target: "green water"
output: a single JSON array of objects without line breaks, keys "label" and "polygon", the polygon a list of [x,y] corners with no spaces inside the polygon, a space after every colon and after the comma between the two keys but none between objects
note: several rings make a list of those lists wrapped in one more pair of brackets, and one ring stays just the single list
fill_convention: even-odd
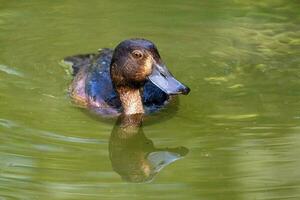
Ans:
[{"label": "green water", "polygon": [[[300,20],[300,2],[295,0],[240,1],[236,0],[174,1],[102,1],[97,0],[77,1],[0,0],[0,200],[22,199],[26,200],[39,199],[131,199],[203,199],[207,200],[300,199]],[[183,158],[172,163],[161,170],[150,183],[128,183],[113,169],[109,155],[109,140],[116,120],[104,121],[72,104],[66,92],[71,79],[59,63],[63,57],[79,53],[93,52],[102,47],[113,47],[125,38],[142,37],[155,41],[166,64],[175,76],[190,87],[192,91],[188,96],[182,96],[176,110],[167,109],[145,120],[143,132],[156,148],[185,148],[189,151]]]}]

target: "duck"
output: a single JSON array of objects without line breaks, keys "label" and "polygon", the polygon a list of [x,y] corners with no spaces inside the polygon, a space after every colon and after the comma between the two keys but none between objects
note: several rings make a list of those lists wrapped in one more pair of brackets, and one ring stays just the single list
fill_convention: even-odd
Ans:
[{"label": "duck", "polygon": [[171,101],[174,96],[181,94],[186,95],[190,92],[190,88],[180,82],[173,76],[164,63],[154,43],[149,40],[136,38],[137,39],[128,39],[121,42],[114,49],[106,48],[101,49],[96,53],[82,54],[73,56],[69,56],[64,59],[65,63],[71,64],[73,79],[69,87],[69,94],[72,100],[77,104],[92,110],[98,114],[107,117],[123,115],[142,114],[147,114],[155,112],[163,108]]}]

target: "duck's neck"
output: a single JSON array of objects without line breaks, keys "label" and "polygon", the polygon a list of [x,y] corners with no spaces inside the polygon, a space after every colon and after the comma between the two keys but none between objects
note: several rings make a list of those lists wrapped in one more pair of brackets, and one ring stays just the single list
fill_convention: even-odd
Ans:
[{"label": "duck's neck", "polygon": [[144,113],[144,110],[142,101],[141,94],[139,89],[134,89],[126,87],[119,87],[121,88],[117,88],[117,92],[118,92],[121,103],[123,108],[123,112],[125,115],[140,114]]}]

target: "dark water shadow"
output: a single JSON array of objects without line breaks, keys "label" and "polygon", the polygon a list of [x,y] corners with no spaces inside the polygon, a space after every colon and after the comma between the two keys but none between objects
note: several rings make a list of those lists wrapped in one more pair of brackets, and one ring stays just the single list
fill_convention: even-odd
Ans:
[{"label": "dark water shadow", "polygon": [[143,118],[143,114],[135,114],[137,115],[123,116],[123,115],[119,117],[112,131],[109,141],[109,155],[113,170],[119,174],[124,181],[139,183],[151,182],[162,169],[171,163],[183,158],[189,151],[186,147],[164,148],[156,148],[152,140],[146,137],[143,131],[142,124]]}]

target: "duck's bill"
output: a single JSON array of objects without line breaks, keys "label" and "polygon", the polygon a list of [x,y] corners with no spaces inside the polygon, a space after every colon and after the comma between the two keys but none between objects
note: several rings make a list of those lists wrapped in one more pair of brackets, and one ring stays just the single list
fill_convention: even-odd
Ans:
[{"label": "duck's bill", "polygon": [[166,93],[170,95],[182,94],[187,95],[190,91],[190,89],[174,78],[174,77],[168,70],[164,65],[161,65],[155,64],[155,66],[153,66],[153,71],[151,75],[149,76],[149,80],[159,88]]}]

